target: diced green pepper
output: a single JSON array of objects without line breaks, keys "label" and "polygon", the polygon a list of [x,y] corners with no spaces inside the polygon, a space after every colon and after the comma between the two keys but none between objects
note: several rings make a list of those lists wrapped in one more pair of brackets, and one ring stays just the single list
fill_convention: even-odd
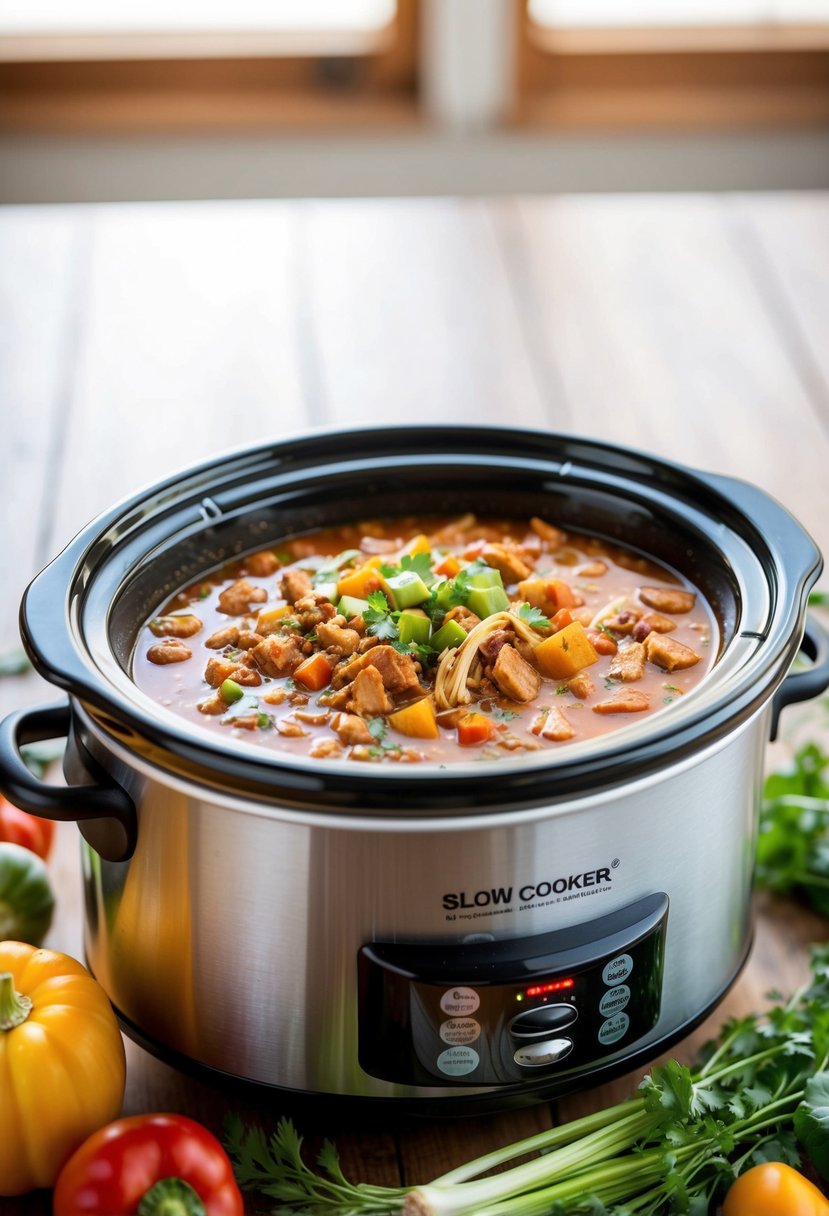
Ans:
[{"label": "diced green pepper", "polygon": [[399,638],[400,642],[406,644],[413,642],[417,644],[426,644],[429,640],[431,632],[431,622],[427,616],[418,611],[403,611],[398,619]]},{"label": "diced green pepper", "polygon": [[429,644],[434,650],[440,653],[447,648],[454,648],[462,644],[467,636],[466,632],[456,620],[449,620],[431,637]]},{"label": "diced green pepper", "polygon": [[369,607],[368,600],[357,597],[348,595],[344,595],[340,600],[337,609],[338,613],[349,619],[362,615]]},{"label": "diced green pepper", "polygon": [[492,587],[503,587],[503,581],[500,571],[494,568],[487,567],[477,571],[471,575],[469,582],[471,588],[480,589],[484,589]]},{"label": "diced green pepper", "polygon": [[451,578],[446,580],[437,585],[434,590],[435,600],[439,607],[447,612],[451,606],[451,600],[454,590],[454,582]]},{"label": "diced green pepper", "polygon": [[314,586],[314,590],[315,594],[321,595],[331,602],[336,604],[338,593],[338,586],[337,582],[324,582]]},{"label": "diced green pepper", "polygon": [[493,586],[484,588],[475,588],[470,591],[467,600],[467,607],[483,620],[495,613],[506,610],[509,606],[510,600],[503,588],[498,586]]},{"label": "diced green pepper", "polygon": [[412,607],[425,601],[430,598],[430,591],[417,573],[413,571],[407,570],[395,575],[388,576],[383,581],[383,588],[390,595],[395,609],[399,610]]},{"label": "diced green pepper", "polygon": [[221,697],[227,704],[231,704],[241,699],[244,695],[244,689],[234,680],[229,678],[224,680],[220,687],[219,691]]}]

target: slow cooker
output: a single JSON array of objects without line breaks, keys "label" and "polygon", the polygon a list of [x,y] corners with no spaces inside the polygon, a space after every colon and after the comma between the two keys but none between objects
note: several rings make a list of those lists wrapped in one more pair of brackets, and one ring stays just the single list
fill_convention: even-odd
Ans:
[{"label": "slow cooker", "polygon": [[[67,703],[15,713],[2,724],[0,786],[14,802],[40,815],[80,821],[87,963],[109,995],[125,1030],[160,1057],[208,1077],[399,1110],[461,1112],[539,1099],[598,1082],[653,1058],[704,1018],[737,977],[750,948],[753,853],[765,747],[783,705],[815,695],[829,684],[828,640],[806,617],[808,593],[822,566],[815,544],[785,510],[759,488],[588,439],[499,428],[421,426],[308,435],[223,456],[150,488],[96,519],[30,584],[20,611],[24,644],[38,672],[69,694]],[[564,528],[627,545],[677,568],[704,592],[719,621],[722,642],[718,661],[699,687],[668,711],[600,738],[490,764],[378,766],[298,758],[214,736],[146,697],[129,678],[136,632],[161,601],[214,566],[279,537],[367,516],[473,512],[522,517],[539,514]],[[25,768],[18,748],[27,741],[66,735],[65,789],[42,785]],[[801,647],[813,661],[789,672]]]}]

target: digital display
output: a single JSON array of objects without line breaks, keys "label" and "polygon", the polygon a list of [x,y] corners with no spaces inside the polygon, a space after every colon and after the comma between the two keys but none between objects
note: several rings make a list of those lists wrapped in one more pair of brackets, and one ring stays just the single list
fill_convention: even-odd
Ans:
[{"label": "digital display", "polygon": [[575,987],[575,981],[573,978],[564,978],[533,986],[525,990],[526,997],[534,997],[544,995],[555,992],[566,991]]}]

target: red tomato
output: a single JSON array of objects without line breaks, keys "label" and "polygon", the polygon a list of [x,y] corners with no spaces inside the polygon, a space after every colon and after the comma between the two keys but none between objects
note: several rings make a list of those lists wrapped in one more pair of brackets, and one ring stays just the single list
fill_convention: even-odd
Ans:
[{"label": "red tomato", "polygon": [[[150,1216],[165,1211],[165,1190],[180,1197],[182,1213],[203,1216],[244,1216],[243,1198],[234,1178],[231,1163],[218,1141],[205,1127],[179,1114],[151,1114],[125,1118],[105,1126],[86,1140],[64,1165],[57,1180],[53,1200],[53,1216],[135,1216],[143,1199],[142,1212]],[[157,1183],[159,1189],[148,1196]]]},{"label": "red tomato", "polygon": [[782,1163],[764,1163],[748,1170],[732,1184],[724,1201],[723,1216],[829,1216],[829,1203],[813,1185],[796,1170]]},{"label": "red tomato", "polygon": [[48,857],[53,841],[55,826],[53,821],[37,817],[19,809],[0,796],[0,840],[16,844],[28,849],[44,859]]}]

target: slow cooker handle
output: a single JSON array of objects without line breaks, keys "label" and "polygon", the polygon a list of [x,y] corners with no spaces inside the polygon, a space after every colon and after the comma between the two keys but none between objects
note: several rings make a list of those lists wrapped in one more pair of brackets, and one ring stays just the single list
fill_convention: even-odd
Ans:
[{"label": "slow cooker handle", "polygon": [[73,773],[80,771],[88,777],[89,783],[56,786],[40,781],[28,768],[20,752],[23,744],[65,737],[72,742],[70,704],[65,702],[21,710],[7,716],[0,724],[0,790],[19,808],[41,817],[58,821],[77,821],[82,836],[105,861],[118,862],[128,860],[134,851],[137,837],[137,819],[135,806],[129,794],[100,768],[75,744],[73,748]]},{"label": "slow cooker handle", "polygon": [[829,634],[810,613],[806,618],[804,637],[800,648],[812,661],[810,667],[788,673],[773,697],[770,738],[773,742],[777,736],[780,712],[789,705],[814,698],[824,692],[829,686]]}]

